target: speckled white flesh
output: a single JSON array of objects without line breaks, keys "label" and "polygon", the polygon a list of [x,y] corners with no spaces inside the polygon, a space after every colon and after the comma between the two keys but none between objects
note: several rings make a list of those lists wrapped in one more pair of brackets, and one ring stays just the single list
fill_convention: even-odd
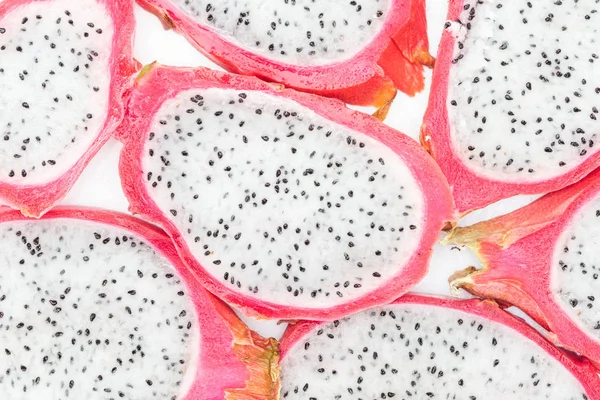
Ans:
[{"label": "speckled white flesh", "polygon": [[254,298],[280,304],[319,308],[347,302],[384,285],[403,268],[418,246],[423,229],[424,218],[422,190],[403,160],[383,144],[363,134],[331,122],[294,102],[260,92],[211,89],[186,91],[165,102],[155,116],[144,148],[142,167],[145,185],[151,197],[183,236],[192,253],[210,274],[233,290]]},{"label": "speckled white flesh", "polygon": [[366,47],[380,31],[386,18],[390,12],[392,0],[219,0],[170,0],[196,22],[217,32],[236,45],[267,58],[295,65],[323,65],[350,59]]},{"label": "speckled white flesh", "polygon": [[94,0],[54,0],[32,2],[18,7],[0,20],[0,181],[16,184],[37,184],[52,181],[66,172],[81,157],[97,136],[104,124],[108,108],[110,84],[110,57],[112,49],[113,23],[103,5]]},{"label": "speckled white flesh", "polygon": [[315,329],[304,339],[298,342],[282,360],[282,383],[281,396],[283,400],[384,399],[461,399],[480,400],[521,399],[586,400],[582,386],[561,364],[531,341],[510,328],[464,312],[432,306],[402,304],[369,311]]},{"label": "speckled white flesh", "polygon": [[600,244],[600,199],[595,198],[578,211],[564,231],[557,243],[552,264],[551,276],[553,296],[561,307],[584,332],[595,341],[600,342],[600,255],[598,251]]},{"label": "speckled white flesh", "polygon": [[534,182],[553,177],[573,169],[597,151],[600,129],[600,5],[597,1],[553,0],[526,1],[483,0],[466,2],[460,18],[461,25],[453,22],[450,28],[457,36],[454,59],[450,69],[447,104],[452,141],[457,154],[469,168],[484,176],[502,181]]},{"label": "speckled white flesh", "polygon": [[61,219],[31,222],[13,222],[0,225],[0,238],[2,242],[0,277],[0,394],[2,399],[19,400],[46,399],[50,400],[81,399],[105,400],[125,398],[133,400],[170,399],[176,398],[187,390],[197,357],[198,326],[196,313],[186,293],[186,289],[173,267],[161,256],[128,232],[101,224]]}]

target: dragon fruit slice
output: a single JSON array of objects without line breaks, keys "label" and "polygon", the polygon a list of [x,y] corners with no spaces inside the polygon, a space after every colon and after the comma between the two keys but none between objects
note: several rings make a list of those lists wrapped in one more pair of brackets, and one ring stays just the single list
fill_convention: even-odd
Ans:
[{"label": "dragon fruit slice", "polygon": [[125,121],[118,135],[125,144],[121,156],[120,174],[131,211],[163,227],[174,240],[180,253],[209,290],[250,315],[288,319],[331,319],[374,305],[386,303],[404,293],[424,276],[433,246],[443,225],[454,218],[450,191],[439,168],[418,143],[366,115],[347,109],[341,102],[288,90],[251,78],[203,69],[170,68],[152,64],[143,71],[132,93]]},{"label": "dragon fruit slice", "polygon": [[560,189],[578,181],[600,164],[598,149],[600,94],[600,54],[598,43],[599,4],[594,1],[560,1],[550,0],[532,1],[452,0],[450,6],[447,27],[440,44],[429,105],[422,129],[422,142],[438,162],[450,182],[458,210],[463,213],[514,195],[544,193]]},{"label": "dragon fruit slice", "polygon": [[0,111],[0,132],[2,143],[0,150],[0,200],[27,215],[38,217],[64,197],[89,161],[109,138],[122,119],[124,106],[122,96],[131,83],[131,76],[138,67],[131,57],[134,26],[133,4],[126,0],[79,0],[75,2],[67,0],[5,0],[0,3]]},{"label": "dragon fruit slice", "polygon": [[0,212],[0,234],[3,245],[3,263],[0,273],[0,391],[2,398],[14,400],[74,398],[97,399],[181,399],[198,400],[269,398],[269,392],[277,392],[278,378],[277,371],[278,349],[274,339],[267,340],[248,330],[228,307],[201,288],[181,262],[169,238],[157,228],[124,214],[92,209],[57,207],[40,220],[25,219],[19,212],[5,207]]},{"label": "dragon fruit slice", "polygon": [[331,323],[301,322],[287,329],[281,343],[281,400],[310,399],[497,399],[505,398],[520,399],[591,400],[600,399],[600,379],[588,361],[561,352],[527,324],[502,310],[494,302],[474,300],[462,301],[412,295],[408,295],[390,305],[370,310]]},{"label": "dragon fruit slice", "polygon": [[299,0],[272,2],[249,1],[245,2],[228,0],[216,2],[211,0],[137,0],[140,5],[160,17],[165,27],[177,30],[208,57],[228,71],[282,83],[296,89],[338,98],[353,104],[383,106],[395,96],[397,89],[413,95],[424,88],[423,65],[432,66],[434,61],[428,51],[424,0],[373,0],[358,2]]},{"label": "dragon fruit slice", "polygon": [[468,245],[479,257],[485,269],[479,271],[472,268],[459,272],[451,278],[451,284],[457,288],[463,288],[476,295],[495,299],[519,307],[552,333],[551,339],[559,345],[585,355],[600,367],[600,312],[599,297],[600,283],[599,258],[596,247],[600,239],[600,226],[597,220],[600,215],[600,171],[596,171],[579,182],[560,191],[549,194],[523,208],[508,214],[464,228],[458,228],[445,239],[450,243]]}]

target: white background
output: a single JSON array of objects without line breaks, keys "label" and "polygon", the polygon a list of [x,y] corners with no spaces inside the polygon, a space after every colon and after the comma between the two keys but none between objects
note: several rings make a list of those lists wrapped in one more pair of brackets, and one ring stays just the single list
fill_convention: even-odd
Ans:
[{"label": "white background", "polygon": [[[122,192],[118,172],[118,161],[121,145],[115,140],[110,140],[89,165],[62,204],[83,205],[99,207],[127,212],[127,201]],[[156,61],[166,65],[189,66],[206,66],[211,68],[220,69],[197,51],[182,37],[171,31],[164,31],[157,18],[136,6],[137,27],[134,54],[135,58],[144,64]],[[479,265],[474,256],[464,249],[445,247],[438,245],[435,250],[428,275],[414,290],[423,293],[450,294],[447,279],[455,271],[471,265]],[[426,90],[412,98],[399,92],[387,119],[386,123],[417,140],[421,122],[427,103],[431,78],[431,71],[426,71],[427,85]],[[427,13],[429,29],[430,51],[434,56],[444,26],[447,7],[447,0],[428,0]],[[467,224],[499,214],[503,214],[530,201],[533,198],[525,196],[504,201],[470,215],[460,224]],[[285,328],[284,324],[279,325],[274,321],[257,321],[245,319],[251,328],[266,336],[279,337]]]}]

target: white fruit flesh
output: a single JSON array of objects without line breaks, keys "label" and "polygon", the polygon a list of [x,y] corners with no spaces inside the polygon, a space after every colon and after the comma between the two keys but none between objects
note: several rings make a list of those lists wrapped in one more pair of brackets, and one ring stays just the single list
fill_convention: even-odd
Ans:
[{"label": "white fruit flesh", "polygon": [[452,140],[456,152],[467,166],[481,175],[503,181],[538,181],[559,175],[573,169],[597,151],[600,131],[600,32],[600,5],[594,1],[558,1],[552,0],[530,1],[504,1],[482,0],[465,2],[465,8],[460,17],[460,24],[454,22],[450,28],[457,36],[454,59],[450,69],[447,104]]},{"label": "white fruit flesh", "polygon": [[0,391],[2,398],[14,400],[49,399],[170,399],[184,392],[190,381],[197,355],[194,343],[198,342],[198,327],[196,313],[186,293],[186,288],[174,269],[165,259],[128,232],[101,224],[69,220],[32,221],[0,224],[0,238],[3,244],[0,279]]},{"label": "white fruit flesh", "polygon": [[600,245],[600,198],[592,199],[592,200],[578,211],[562,233],[557,243],[553,259],[551,272],[552,292],[556,301],[575,323],[595,341],[600,342],[600,255],[597,250]]},{"label": "white fruit flesh", "polygon": [[423,233],[424,217],[422,189],[402,159],[383,144],[363,134],[331,122],[294,102],[260,92],[215,89],[185,91],[165,102],[155,116],[144,149],[142,167],[146,188],[157,205],[178,229],[192,253],[209,273],[229,288],[255,298],[280,304],[319,308],[345,303],[384,285],[403,269],[417,247]]},{"label": "white fruit flesh", "polygon": [[505,398],[524,399],[587,400],[581,385],[560,363],[527,338],[507,327],[464,312],[432,306],[403,304],[390,306],[365,312],[315,329],[291,348],[282,360],[282,383],[281,396],[282,400],[369,399],[500,399]]},{"label": "white fruit flesh", "polygon": [[370,43],[381,29],[386,18],[391,10],[392,0],[363,0],[357,1],[335,0],[288,0],[284,1],[250,0],[243,1],[235,0],[171,0],[174,4],[199,24],[210,28],[242,48],[270,59],[296,65],[322,65],[350,59]]},{"label": "white fruit flesh", "polygon": [[54,0],[32,2],[18,7],[0,19],[0,111],[0,181],[18,184],[37,184],[54,180],[67,171],[84,153],[97,136],[104,124],[108,109],[110,81],[110,60],[113,36],[113,24],[104,5],[94,0]]}]

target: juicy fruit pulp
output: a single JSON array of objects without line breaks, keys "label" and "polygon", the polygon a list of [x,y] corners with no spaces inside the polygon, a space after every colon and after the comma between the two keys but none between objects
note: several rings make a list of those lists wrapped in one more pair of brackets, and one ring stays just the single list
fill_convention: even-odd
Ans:
[{"label": "juicy fruit pulp", "polygon": [[174,28],[180,32],[209,57],[229,71],[258,77],[301,90],[339,98],[353,104],[383,106],[394,97],[397,89],[413,94],[423,89],[423,65],[433,66],[433,59],[428,53],[424,2],[420,0],[372,0],[360,2],[303,0],[268,2],[258,0],[243,2],[229,0],[217,2],[206,0],[138,0],[141,5],[161,17],[165,26]]},{"label": "juicy fruit pulp", "polygon": [[318,2],[302,0],[267,6],[261,5],[259,1],[242,3],[235,1],[222,1],[218,3],[211,0],[171,0],[175,5],[193,19],[230,38],[237,45],[245,49],[250,50],[268,59],[298,65],[320,65],[348,60],[354,56],[380,32],[387,16],[391,13],[391,0],[369,1],[358,4],[338,1]]},{"label": "juicy fruit pulp", "polygon": [[550,1],[480,1],[453,2],[439,62],[442,66],[437,74],[429,112],[425,119],[424,138],[452,183],[456,182],[455,193],[457,205],[462,212],[481,207],[499,199],[522,193],[541,193],[558,189],[578,180],[598,165],[597,142],[600,99],[600,53],[597,49],[599,9],[597,2]]},{"label": "juicy fruit pulp", "polygon": [[[190,353],[191,343],[198,340],[198,329],[191,301],[186,298],[183,284],[149,248],[124,232],[91,225],[72,228],[61,221],[12,223],[1,228],[0,238],[9,247],[22,250],[5,256],[5,266],[2,273],[5,284],[2,291],[4,327],[1,340],[5,348],[2,365],[10,366],[0,381],[12,398],[26,391],[30,397],[41,392],[50,397],[69,396],[82,391],[114,392],[136,397],[151,397],[153,393],[166,398],[178,392],[188,366],[194,363]],[[131,265],[138,252],[149,254],[148,260]],[[155,369],[147,371],[142,366],[142,360],[154,360]],[[109,268],[98,268],[98,264],[105,261]],[[20,334],[20,330],[28,331],[25,337]],[[144,277],[150,282],[139,284]],[[95,354],[99,347],[104,355]],[[36,265],[43,268],[41,273],[36,270]]]},{"label": "juicy fruit pulp", "polygon": [[[469,52],[459,52],[457,66],[451,69],[450,81],[462,84],[449,87],[449,119],[454,140],[463,161],[482,174],[502,180],[538,180],[560,174],[563,169],[570,169],[595,152],[598,130],[597,116],[600,97],[597,92],[600,86],[599,67],[595,66],[597,31],[597,3],[574,3],[573,9],[561,2],[545,1],[534,3],[509,1],[495,4],[489,1],[479,5],[472,3],[468,11],[471,27],[468,34],[458,39]],[[528,40],[516,40],[514,29],[524,36]],[[480,19],[491,16],[495,22],[482,23]],[[490,61],[482,60],[490,46]],[[477,68],[486,61],[490,64],[489,68]],[[576,30],[577,34],[564,34],[570,29]],[[483,35],[486,40],[480,44]],[[544,20],[540,15],[548,15]]]},{"label": "juicy fruit pulp", "polygon": [[82,0],[75,3],[65,0],[36,1],[6,0],[0,6],[0,107],[3,111],[0,115],[0,134],[2,138],[0,153],[0,197],[11,206],[38,217],[64,196],[85,165],[111,134],[122,118],[123,102],[121,98],[135,67],[131,57],[131,46],[133,27],[133,6],[127,1]]},{"label": "juicy fruit pulp", "polygon": [[[433,243],[444,223],[452,218],[452,205],[448,189],[436,166],[416,144],[372,118],[350,111],[339,103],[289,91],[277,91],[258,80],[203,70],[175,69],[152,66],[140,79],[130,105],[128,124],[124,128],[126,146],[122,153],[121,174],[132,211],[160,224],[175,238],[184,257],[204,276],[211,290],[249,312],[278,318],[321,318],[368,306],[371,301],[382,302],[405,291],[424,274]],[[150,117],[143,120],[138,118],[149,109]],[[378,290],[378,298],[365,297]]]},{"label": "juicy fruit pulp", "polygon": [[558,240],[553,259],[551,273],[553,286],[552,293],[555,298],[561,305],[564,312],[568,313],[571,319],[579,322],[585,332],[600,343],[600,315],[599,308],[596,298],[600,288],[600,272],[595,267],[600,261],[595,249],[600,240],[600,229],[597,225],[600,214],[600,197],[596,197],[577,212]]},{"label": "juicy fruit pulp", "polygon": [[[236,392],[242,392],[250,375],[233,350],[234,341],[242,347],[251,348],[251,343],[241,343],[235,332],[245,340],[252,337],[231,311],[203,291],[180,263],[167,237],[155,228],[127,216],[88,209],[70,209],[60,208],[39,221],[23,219],[16,211],[0,210],[0,237],[6,245],[3,251],[3,267],[0,273],[0,340],[3,350],[0,354],[0,362],[5,368],[0,376],[0,392],[9,399],[69,398],[111,399],[116,398],[146,399],[155,398],[176,399],[222,399],[227,391],[234,399]],[[263,366],[257,357],[249,357],[257,371]],[[266,341],[261,352],[268,353]]]},{"label": "juicy fruit pulp", "polygon": [[548,195],[525,207],[512,213],[468,227],[456,229],[446,240],[451,243],[468,245],[478,254],[486,269],[479,271],[469,269],[459,273],[451,280],[454,287],[462,287],[479,296],[496,298],[521,308],[554,334],[553,339],[556,343],[586,356],[600,366],[600,315],[597,296],[600,285],[596,247],[600,239],[598,220],[600,213],[600,174],[596,171],[581,181],[565,189]]},{"label": "juicy fruit pulp", "polygon": [[[344,298],[354,299],[368,292],[371,286],[396,274],[397,266],[410,258],[422,234],[423,205],[418,184],[392,151],[370,138],[354,137],[355,132],[334,126],[325,119],[311,115],[294,103],[274,102],[268,95],[253,92],[217,89],[192,90],[182,92],[161,106],[144,147],[143,172],[147,178],[145,186],[161,209],[169,211],[195,257],[215,276],[223,275],[223,281],[263,300],[277,299],[280,304],[292,305],[300,300],[308,307],[337,305]],[[279,267],[279,277],[260,269]],[[319,255],[313,253],[311,245],[321,250]],[[349,271],[346,282],[340,282],[340,278]],[[198,166],[206,167],[205,173],[198,173]],[[343,173],[346,164],[354,170]],[[266,117],[256,117],[256,111],[264,113]],[[252,225],[251,220],[264,222]]]},{"label": "juicy fruit pulp", "polygon": [[455,301],[408,295],[393,304],[370,310],[327,324],[304,322],[289,328],[282,340],[282,399],[328,399],[337,397],[351,399],[429,398],[496,399],[505,396],[522,399],[597,399],[599,378],[589,363],[562,354],[530,327],[500,309],[495,304],[476,301]]}]

